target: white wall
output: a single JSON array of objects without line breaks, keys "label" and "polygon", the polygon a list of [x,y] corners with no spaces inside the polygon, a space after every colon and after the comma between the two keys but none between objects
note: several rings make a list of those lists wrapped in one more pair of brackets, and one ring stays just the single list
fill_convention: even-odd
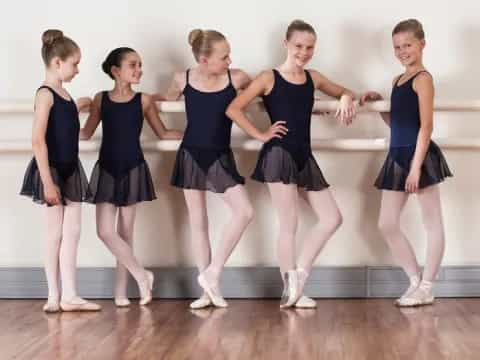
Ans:
[{"label": "white wall", "polygon": [[[425,2],[407,0],[394,2],[375,0],[364,2],[350,0],[338,2],[247,0],[241,2],[211,1],[192,2],[126,1],[92,1],[72,2],[45,0],[37,3],[14,2],[2,10],[0,20],[0,102],[31,102],[33,94],[43,78],[43,66],[40,59],[41,33],[48,28],[60,28],[80,45],[83,55],[79,75],[68,88],[74,96],[92,95],[97,91],[111,87],[111,81],[100,71],[100,64],[110,49],[124,44],[139,51],[144,63],[144,77],[138,89],[147,92],[165,89],[172,72],[192,65],[192,58],[186,39],[189,30],[195,27],[219,29],[226,34],[232,45],[233,66],[242,68],[252,75],[263,69],[275,66],[283,59],[282,40],[287,24],[296,17],[313,24],[319,35],[316,55],[311,65],[332,79],[357,91],[374,89],[388,95],[392,77],[403,70],[393,58],[390,34],[392,27],[403,18],[416,17],[423,22],[427,36],[425,62],[435,78],[438,99],[478,99],[480,39],[479,5],[475,0],[460,0],[454,4],[439,0],[433,7]],[[380,194],[371,186],[385,157],[381,152],[315,152],[316,157],[337,199],[344,216],[344,224],[319,257],[318,265],[391,264],[392,260],[376,228]],[[168,185],[174,158],[174,153],[148,153],[147,158],[156,182],[158,201],[140,205],[136,226],[136,252],[145,265],[194,265],[190,251],[186,211],[181,191]],[[43,208],[17,195],[31,153],[11,154],[0,153],[0,183],[2,243],[0,247],[0,266],[41,266],[45,229]],[[455,176],[442,186],[447,244],[445,264],[471,264],[480,262],[480,246],[476,236],[480,226],[477,220],[480,207],[477,192],[480,174],[477,168],[480,152],[453,150],[444,152]],[[229,265],[276,264],[275,237],[277,225],[265,186],[250,181],[247,186],[257,211],[255,220],[229,261]],[[352,128],[342,128],[330,119],[314,117],[313,136],[319,138],[346,137],[384,137],[389,133],[377,115],[362,115]],[[83,213],[83,231],[78,258],[80,266],[109,266],[114,264],[113,258],[96,238],[93,206],[85,205]],[[436,116],[434,137],[475,136],[480,130],[477,114],[451,113]],[[30,138],[31,117],[0,113],[0,140]],[[413,197],[407,207],[403,219],[406,232],[423,258],[425,242],[418,205]],[[214,246],[219,243],[221,225],[226,222],[225,207],[218,198],[210,195],[211,233]],[[240,171],[247,176],[254,166],[256,153],[236,153]],[[300,243],[313,219],[311,212],[303,208],[298,239]],[[82,153],[81,158],[88,173],[92,169],[97,154]],[[184,116],[166,117],[168,124],[184,127]],[[148,128],[144,136],[152,136]],[[234,136],[244,136],[239,130]]]}]

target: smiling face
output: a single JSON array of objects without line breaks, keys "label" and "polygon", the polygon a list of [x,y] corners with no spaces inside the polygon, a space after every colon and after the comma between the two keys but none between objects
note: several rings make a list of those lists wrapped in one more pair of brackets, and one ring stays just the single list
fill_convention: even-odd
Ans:
[{"label": "smiling face", "polygon": [[213,43],[211,55],[207,56],[200,56],[199,63],[205,65],[209,71],[213,74],[222,74],[226,72],[231,64],[230,53],[230,46],[227,40],[220,41]]},{"label": "smiling face", "polygon": [[316,42],[316,35],[310,32],[304,31],[294,31],[288,40],[284,40],[284,44],[287,49],[287,54],[288,58],[295,63],[298,67],[303,67],[310,61],[313,56]]},{"label": "smiling face", "polygon": [[413,32],[409,31],[395,33],[392,38],[395,55],[402,65],[406,67],[414,66],[422,63],[422,56],[423,50],[425,46],[425,40],[420,40],[416,38]]},{"label": "smiling face", "polygon": [[124,54],[119,66],[112,66],[111,70],[113,77],[117,80],[132,84],[139,84],[140,80],[143,73],[142,68],[142,64],[140,56],[135,52],[128,52]]}]

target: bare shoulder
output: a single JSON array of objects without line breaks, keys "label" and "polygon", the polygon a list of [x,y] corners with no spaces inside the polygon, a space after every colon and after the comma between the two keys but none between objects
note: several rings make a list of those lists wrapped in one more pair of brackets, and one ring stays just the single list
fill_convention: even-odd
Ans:
[{"label": "bare shoulder", "polygon": [[319,84],[327,80],[327,79],[328,78],[318,71],[314,69],[306,69],[306,70],[310,75],[315,83],[318,84]]},{"label": "bare shoulder", "polygon": [[183,71],[175,71],[173,75],[173,82],[178,88],[182,88],[184,87],[186,83],[187,71],[185,70]]},{"label": "bare shoulder", "polygon": [[413,89],[417,92],[420,90],[431,91],[434,87],[432,75],[428,72],[427,71],[423,71],[419,73],[418,73],[413,80]]},{"label": "bare shoulder", "polygon": [[240,69],[231,69],[230,72],[232,79],[233,84],[236,89],[242,89],[246,87],[251,81],[250,77],[247,73]]},{"label": "bare shoulder", "polygon": [[265,70],[261,72],[255,77],[254,81],[258,81],[262,82],[267,85],[274,82],[274,74],[272,70]]},{"label": "bare shoulder", "polygon": [[146,93],[141,92],[141,101],[144,108],[147,108],[151,106],[153,102],[153,99],[151,95]]},{"label": "bare shoulder", "polygon": [[275,80],[275,78],[273,70],[265,70],[256,76],[256,77],[251,84],[257,86],[255,87],[261,89],[261,94],[265,94],[263,95],[269,94],[272,90],[274,86]]},{"label": "bare shoulder", "polygon": [[93,102],[94,104],[99,106],[101,103],[101,101],[103,96],[103,92],[98,92],[94,95]]},{"label": "bare shoulder", "polygon": [[233,68],[235,69],[231,69],[230,71],[232,78],[242,78],[249,77],[246,73],[246,72],[241,69]]},{"label": "bare shoulder", "polygon": [[431,74],[427,71],[422,71],[417,75],[415,76],[414,81],[414,82],[426,84],[433,84],[433,78]]},{"label": "bare shoulder", "polygon": [[45,88],[41,88],[36,92],[35,99],[35,104],[38,105],[50,106],[53,105],[53,95],[49,89]]},{"label": "bare shoulder", "polygon": [[305,69],[312,77],[321,78],[325,78],[325,76],[323,75],[318,71],[314,69]]}]

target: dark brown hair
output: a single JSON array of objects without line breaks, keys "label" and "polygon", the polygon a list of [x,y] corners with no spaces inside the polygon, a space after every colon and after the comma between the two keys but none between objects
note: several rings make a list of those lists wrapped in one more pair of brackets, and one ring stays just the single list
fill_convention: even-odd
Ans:
[{"label": "dark brown hair", "polygon": [[114,79],[113,75],[111,70],[112,66],[120,67],[122,61],[127,53],[133,53],[137,52],[133,49],[128,47],[120,47],[113,50],[108,54],[106,58],[102,64],[102,70],[112,79]]}]

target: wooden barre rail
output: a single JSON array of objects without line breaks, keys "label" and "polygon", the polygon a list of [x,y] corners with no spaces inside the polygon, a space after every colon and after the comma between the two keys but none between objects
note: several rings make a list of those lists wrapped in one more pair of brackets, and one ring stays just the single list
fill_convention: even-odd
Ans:
[{"label": "wooden barre rail", "polygon": [[[337,138],[333,139],[312,139],[312,150],[337,151],[385,151],[388,147],[388,140],[381,138],[374,139],[362,138]],[[439,101],[434,102],[434,111],[480,111],[480,100],[450,101]],[[480,149],[480,138],[443,138],[435,141],[444,149]],[[141,143],[145,152],[176,151],[181,141],[169,140],[148,140]],[[31,152],[31,142],[27,140],[0,140],[0,153]],[[32,113],[33,108],[32,104],[21,104],[17,103],[7,104],[0,104],[0,113],[19,114],[27,114]],[[232,139],[232,150],[257,151],[261,148],[261,142],[253,139]],[[169,113],[180,113],[185,111],[185,105],[183,101],[166,101],[158,103],[160,112]],[[390,101],[379,101],[374,103],[369,103],[358,109],[363,112],[388,112],[390,107]],[[321,100],[316,100],[314,106],[314,112],[331,112],[336,110],[339,101]],[[97,152],[100,147],[100,140],[80,141],[80,151],[85,152]],[[262,101],[258,101],[252,105],[263,110]]]},{"label": "wooden barre rail", "polygon": [[[473,111],[480,111],[480,100],[454,100],[436,100],[434,106],[434,111],[464,112]],[[0,105],[0,114],[4,113],[15,114],[27,114],[32,113],[33,109],[32,103],[4,103]],[[160,112],[167,113],[181,113],[185,111],[185,106],[184,101],[165,101],[158,103]],[[370,103],[358,108],[358,111],[363,112],[388,112],[390,108],[390,101],[377,101],[379,102]],[[314,106],[314,112],[328,112],[335,111],[338,105],[338,101],[334,100],[316,100]],[[261,109],[263,108],[261,101],[259,101],[253,104],[254,107]]]},{"label": "wooden barre rail", "polygon": [[[339,138],[335,139],[315,139],[311,141],[312,150],[331,151],[364,151],[368,152],[377,151],[384,151],[388,149],[388,140],[383,138],[370,139],[346,138]],[[480,137],[476,138],[440,138],[434,140],[443,149],[463,150],[467,149],[476,150],[480,149]],[[142,147],[145,152],[174,152],[179,148],[180,141],[176,140],[147,140],[142,142]],[[31,142],[27,140],[0,140],[0,153],[23,153],[32,151]],[[240,139],[232,139],[232,149],[236,151],[259,151],[262,145],[261,141],[249,139],[244,140]],[[101,140],[80,141],[80,151],[86,153],[98,152],[100,148]]]}]

